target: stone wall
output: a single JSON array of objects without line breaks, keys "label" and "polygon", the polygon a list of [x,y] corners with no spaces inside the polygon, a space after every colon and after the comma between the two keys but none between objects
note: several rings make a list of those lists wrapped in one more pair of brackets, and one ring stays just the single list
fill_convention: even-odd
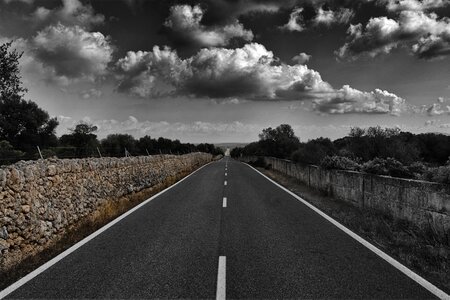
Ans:
[{"label": "stone wall", "polygon": [[[345,201],[362,208],[370,208],[378,210],[397,218],[410,221],[422,227],[430,226],[446,238],[450,239],[450,186],[432,182],[395,178],[387,176],[381,176],[351,171],[322,169],[316,166],[298,164],[291,161],[269,157],[264,157],[264,162],[275,170],[298,179],[305,184],[328,195]],[[247,157],[241,159],[247,162],[256,161],[257,157]]]},{"label": "stone wall", "polygon": [[213,159],[210,154],[200,153],[193,153],[181,156],[169,155],[162,155],[120,158],[57,159],[50,159],[34,161],[23,161],[0,169],[0,271],[28,256],[44,249],[55,241],[63,237],[67,230],[90,216],[102,205],[109,201],[114,201],[128,194],[171,181],[209,162]]}]

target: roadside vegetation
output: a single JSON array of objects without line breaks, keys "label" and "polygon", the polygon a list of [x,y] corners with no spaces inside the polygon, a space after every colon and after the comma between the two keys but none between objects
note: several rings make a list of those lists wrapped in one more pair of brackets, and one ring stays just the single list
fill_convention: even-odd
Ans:
[{"label": "roadside vegetation", "polygon": [[366,128],[353,127],[347,136],[333,141],[322,137],[303,142],[296,136],[291,126],[285,123],[275,128],[265,128],[259,136],[259,141],[251,143],[244,147],[234,148],[231,152],[231,156],[235,157],[246,156],[269,156],[292,160],[298,163],[317,165],[327,169],[336,169],[349,170],[396,177],[431,181],[450,184],[450,136],[433,133],[415,134],[408,132],[403,132],[397,128],[382,128],[378,126]]},{"label": "roadside vegetation", "polygon": [[101,140],[98,139],[96,133],[98,128],[94,124],[79,123],[66,134],[58,138],[55,133],[56,129],[59,124],[57,119],[50,117],[48,113],[31,100],[25,100],[24,96],[27,91],[23,86],[19,70],[19,60],[22,54],[10,49],[11,42],[0,45],[0,165],[13,163],[20,160],[38,159],[41,155],[45,158],[55,157],[62,158],[77,158],[107,156],[115,157],[160,154],[182,154],[199,151],[216,155],[223,154],[223,150],[211,144],[200,144],[182,143],[178,140],[172,140],[161,137],[157,139],[146,136],[136,139],[128,134],[112,134]]}]

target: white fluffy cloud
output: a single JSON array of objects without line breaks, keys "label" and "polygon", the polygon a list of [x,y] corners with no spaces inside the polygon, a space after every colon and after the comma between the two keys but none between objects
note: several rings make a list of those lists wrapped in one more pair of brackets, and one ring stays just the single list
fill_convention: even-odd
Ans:
[{"label": "white fluffy cloud", "polygon": [[113,48],[110,43],[109,38],[98,32],[89,32],[78,26],[69,27],[59,24],[55,26],[49,26],[37,33],[37,35],[28,41],[28,47],[31,55],[46,68],[59,77],[66,77],[68,80],[85,78],[91,80],[106,73],[107,67],[112,58]]},{"label": "white fluffy cloud", "polygon": [[196,44],[200,46],[221,46],[228,45],[232,39],[237,38],[247,41],[251,41],[253,38],[253,34],[251,30],[246,30],[241,23],[236,20],[229,24],[221,26],[205,26],[201,24],[204,12],[199,5],[192,6],[188,5],[177,5],[172,7],[171,7],[169,16],[164,23],[167,27],[171,29],[175,39]]},{"label": "white fluffy cloud", "polygon": [[314,100],[314,110],[323,113],[337,114],[342,113],[381,113],[397,115],[409,108],[404,99],[386,91],[378,90],[371,92],[363,92],[347,86],[337,90],[321,78],[319,73],[301,64],[290,65],[279,62],[277,58],[261,44],[253,43],[237,49],[213,48],[203,49],[193,56],[182,60],[176,52],[168,48],[155,47],[152,52],[128,52],[127,56],[117,62],[119,77],[118,91],[132,94],[142,97],[162,97],[170,95],[191,95],[199,97],[218,98],[226,98],[237,97],[250,100]]},{"label": "white fluffy cloud", "polygon": [[310,60],[312,56],[302,52],[297,55],[295,55],[292,59],[292,61],[296,62],[298,64],[304,64]]},{"label": "white fluffy cloud", "polygon": [[293,10],[290,14],[289,19],[287,23],[281,27],[281,29],[289,31],[295,31],[300,32],[304,30],[305,30],[303,17],[301,13],[303,12],[303,8],[301,7],[297,7],[293,9]]},{"label": "white fluffy cloud", "polygon": [[406,10],[415,11],[421,11],[439,8],[444,7],[450,4],[450,2],[446,0],[378,0],[379,3],[386,5],[386,8],[391,11],[402,11]]},{"label": "white fluffy cloud", "polygon": [[330,26],[334,24],[347,24],[353,16],[354,14],[352,10],[347,8],[341,8],[335,11],[330,9],[324,9],[319,2],[311,2],[310,4],[314,6],[316,11],[315,17],[309,22],[308,20],[306,23],[302,14],[305,8],[301,7],[295,7],[290,14],[288,22],[284,25],[279,28],[287,31],[295,31],[300,32],[306,30],[307,24],[311,24],[311,26],[319,26],[321,25]]},{"label": "white fluffy cloud", "polygon": [[[77,26],[73,27],[67,27],[61,24],[54,26],[49,26],[38,32],[35,36],[28,39],[22,38],[16,38],[13,44],[13,48],[24,52],[20,62],[21,72],[24,76],[25,82],[32,85],[37,83],[42,80],[48,83],[64,86],[74,82],[84,81],[91,82],[104,75],[108,72],[108,65],[111,60],[114,47],[111,44],[109,38],[98,32],[89,32]],[[4,40],[6,39],[0,39],[0,43]]]},{"label": "white fluffy cloud", "polygon": [[402,46],[408,47],[417,57],[428,59],[443,57],[450,54],[450,18],[440,18],[434,13],[429,13],[421,11],[405,10],[400,13],[397,20],[384,17],[371,18],[365,26],[361,24],[351,25],[348,31],[348,42],[337,51],[338,56],[342,58],[356,58],[362,55],[367,55],[373,57],[377,55],[390,53],[392,49]]},{"label": "white fluffy cloud", "polygon": [[335,114],[353,113],[386,114],[399,115],[403,112],[408,111],[410,108],[404,99],[392,93],[383,90],[377,89],[371,92],[365,92],[354,89],[347,85],[344,85],[341,89],[337,90],[330,98],[318,99],[314,101],[315,110],[319,112]]},{"label": "white fluffy cloud", "polygon": [[317,10],[317,14],[313,22],[317,25],[323,24],[327,26],[330,26],[334,24],[347,24],[353,16],[354,12],[350,9],[344,8],[342,8],[336,11],[330,10],[325,10],[321,7]]},{"label": "white fluffy cloud", "polygon": [[117,90],[124,92],[128,92],[144,97],[163,96],[169,94],[183,94],[215,98],[238,97],[245,97],[253,99],[265,99],[314,97],[314,94],[326,92],[332,90],[331,86],[322,80],[319,73],[302,65],[295,65],[277,64],[273,53],[260,44],[252,43],[240,48],[232,49],[218,48],[202,49],[195,55],[186,59],[181,59],[176,52],[168,48],[161,49],[156,46],[152,52],[128,52],[127,56],[119,60],[117,65],[121,74],[121,81]]},{"label": "white fluffy cloud", "polygon": [[105,17],[101,14],[96,14],[91,5],[84,5],[78,0],[62,0],[62,6],[52,9],[48,9],[44,7],[39,7],[33,12],[31,20],[42,27],[47,25],[60,23],[67,26],[72,26],[76,25],[88,29],[94,25],[103,24]]}]

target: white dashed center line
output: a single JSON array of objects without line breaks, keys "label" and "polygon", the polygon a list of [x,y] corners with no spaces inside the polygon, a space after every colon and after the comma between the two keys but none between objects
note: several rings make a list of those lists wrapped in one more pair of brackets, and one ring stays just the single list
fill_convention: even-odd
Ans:
[{"label": "white dashed center line", "polygon": [[227,198],[225,197],[223,197],[223,207],[226,208],[227,206]]},{"label": "white dashed center line", "polygon": [[226,186],[227,185],[227,181],[224,181],[224,185]]},{"label": "white dashed center line", "polygon": [[218,271],[217,280],[217,284],[216,299],[226,299],[226,256],[219,256]]}]

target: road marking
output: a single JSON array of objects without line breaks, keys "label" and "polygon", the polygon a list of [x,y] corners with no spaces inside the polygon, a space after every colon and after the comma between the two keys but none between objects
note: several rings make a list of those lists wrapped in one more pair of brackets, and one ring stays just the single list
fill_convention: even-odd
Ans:
[{"label": "road marking", "polygon": [[249,167],[283,190],[314,211],[347,234],[390,264],[420,285],[432,293],[436,296],[441,299],[450,299],[450,295],[449,295],[425,279],[396,260],[361,237],[311,204],[286,188],[265,175],[250,165],[246,164]]},{"label": "road marking", "polygon": [[224,181],[224,185],[226,186],[227,185],[227,181]]},{"label": "road marking", "polygon": [[219,256],[217,282],[216,299],[226,299],[226,256]]},{"label": "road marking", "polygon": [[225,172],[225,176],[227,176],[227,172]]},{"label": "road marking", "polygon": [[225,197],[223,197],[223,207],[226,208],[227,206],[227,198]]},{"label": "road marking", "polygon": [[14,283],[0,292],[0,299],[2,299],[22,286],[52,266],[96,237],[131,214],[142,207],[147,204],[151,201],[179,184],[203,168],[214,162],[210,162],[191,173],[174,184],[161,191],[118,217],[83,239],[41,266]]}]

